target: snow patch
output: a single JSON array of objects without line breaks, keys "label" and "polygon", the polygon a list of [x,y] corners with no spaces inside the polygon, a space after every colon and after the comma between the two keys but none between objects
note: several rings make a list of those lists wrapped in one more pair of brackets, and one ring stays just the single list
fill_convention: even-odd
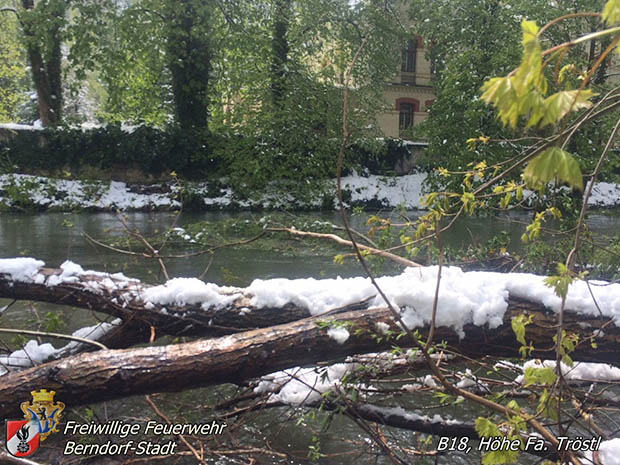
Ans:
[{"label": "snow patch", "polygon": [[341,378],[354,369],[358,365],[349,363],[339,363],[326,368],[293,368],[275,373],[262,377],[258,385],[253,389],[256,394],[272,393],[267,400],[271,403],[281,403],[298,406],[319,401],[324,393],[337,388],[341,385]]},{"label": "snow patch", "polygon": [[[8,355],[0,356],[0,377],[8,372],[7,368],[13,368],[18,369],[32,367],[52,360],[56,360],[66,356],[74,354],[80,351],[86,343],[76,341],[72,341],[60,348],[56,349],[52,344],[48,343],[39,344],[36,340],[29,340],[22,349],[15,351]],[[96,341],[100,339],[112,329],[120,325],[123,321],[117,318],[111,322],[103,322],[93,326],[81,328],[73,332],[72,336]]]},{"label": "snow patch", "polygon": [[[575,362],[571,368],[567,364],[561,363],[561,367],[564,378],[570,381],[597,381],[601,382],[614,381],[620,381],[620,368],[607,364],[601,363],[579,362]],[[537,360],[529,360],[523,364],[522,369],[524,373],[526,368],[539,368],[550,367],[555,370],[556,366],[556,361],[548,360],[543,361]],[[521,375],[514,380],[519,383],[523,382],[525,376]]]},{"label": "snow patch", "polygon": [[196,278],[174,278],[161,285],[148,288],[143,291],[142,296],[142,300],[147,303],[163,305],[172,305],[179,306],[201,304],[203,309],[207,309],[211,307],[221,308],[233,302],[240,295],[225,295],[221,294],[222,288],[212,283],[206,283]]},{"label": "snow patch", "polygon": [[599,448],[599,460],[602,465],[620,465],[620,438],[615,438],[608,441],[603,441]]},{"label": "snow patch", "polygon": [[[0,174],[0,191],[9,186],[16,188],[31,200],[34,205],[47,208],[73,211],[76,207],[99,210],[123,210],[176,209],[181,205],[178,199],[180,187],[173,182],[160,185],[162,193],[145,194],[131,191],[129,186],[123,182],[87,181],[47,178],[40,176],[17,174]],[[350,201],[354,203],[370,203],[388,208],[400,206],[410,209],[422,209],[423,186],[427,173],[415,173],[401,176],[358,175],[353,174],[342,178],[342,188],[350,193]],[[283,192],[277,185],[268,186],[268,191],[255,198],[240,200],[230,187],[217,187],[217,194],[213,194],[213,186],[207,182],[199,183],[186,183],[185,187],[196,196],[202,198],[205,207],[225,209],[229,207],[278,209],[288,207],[319,208],[323,203],[325,192],[334,193],[336,184],[336,179],[327,179],[311,200],[303,201]],[[611,206],[620,205],[620,185],[603,182],[595,183],[589,204],[595,206]],[[0,197],[0,202],[10,207],[13,202],[10,196]]]},{"label": "snow patch", "polygon": [[347,341],[350,336],[350,334],[346,328],[342,327],[335,327],[328,329],[327,333],[330,338],[335,340],[338,344],[342,345]]},{"label": "snow patch", "polygon": [[28,283],[35,282],[39,269],[45,265],[43,261],[27,257],[19,257],[21,258],[0,259],[0,274],[8,274],[13,281],[24,282]]}]

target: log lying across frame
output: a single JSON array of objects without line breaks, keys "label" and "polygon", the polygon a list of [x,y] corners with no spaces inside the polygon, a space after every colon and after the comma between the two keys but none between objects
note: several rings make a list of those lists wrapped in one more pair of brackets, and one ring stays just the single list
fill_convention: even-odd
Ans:
[{"label": "log lying across frame", "polygon": [[[399,330],[387,308],[373,308],[308,318],[290,323],[253,330],[217,338],[180,344],[131,349],[100,351],[69,357],[25,370],[8,373],[0,378],[0,417],[8,418],[19,413],[19,403],[15,399],[28,399],[32,390],[43,388],[56,390],[58,399],[71,406],[81,405],[139,394],[182,390],[194,387],[240,382],[291,367],[338,359],[349,355],[387,350],[397,345],[405,347],[413,343],[406,338],[377,340],[377,322],[386,323],[394,332]],[[534,322],[527,327],[526,339],[532,341],[535,349],[531,356],[553,358],[552,343],[554,317],[541,311],[532,311],[531,304],[514,302],[500,327],[493,329],[471,325],[465,326],[465,337],[460,339],[450,328],[441,327],[436,330],[436,341],[447,341],[448,348],[472,357],[492,356],[518,356],[519,345],[515,338],[510,325],[511,318],[526,310],[534,316]],[[617,327],[609,325],[603,338],[597,339],[598,348],[594,349],[590,343],[580,343],[572,355],[575,360],[606,362],[617,361],[617,354],[620,347],[620,333]],[[341,344],[328,335],[329,327],[345,323],[351,336]],[[583,321],[568,317],[566,323],[567,330],[580,334],[580,340],[586,340],[591,334],[579,325]],[[602,324],[602,321],[590,321],[591,324]]]},{"label": "log lying across frame", "polygon": [[[121,318],[125,323],[120,330],[112,332],[100,341],[109,347],[122,348],[148,341],[154,329],[156,335],[215,337],[294,322],[311,316],[311,312],[305,307],[289,303],[279,306],[265,306],[257,307],[252,304],[252,295],[242,288],[228,288],[227,292],[237,297],[223,308],[215,307],[204,308],[200,304],[183,306],[147,304],[140,298],[144,291],[153,287],[136,280],[117,280],[113,275],[85,272],[75,281],[62,283],[51,286],[44,283],[13,281],[9,275],[0,273],[0,298],[46,302],[91,310]],[[527,339],[532,341],[537,350],[533,354],[544,356],[546,348],[551,352],[552,340],[555,333],[556,315],[539,303],[509,297],[503,325],[493,330],[488,330],[470,325],[467,335],[475,335],[478,339],[468,337],[469,343],[460,340],[450,331],[445,328],[443,337],[453,342],[459,351],[471,354],[514,355],[518,345],[511,329],[510,321],[516,315],[524,312],[532,315],[534,321],[527,328]],[[593,361],[617,361],[616,354],[620,348],[620,330],[610,318],[589,316],[567,311],[564,317],[567,331],[578,334],[581,343],[574,355],[576,360]],[[360,309],[368,311],[369,299],[329,311],[334,314]],[[49,268],[40,268],[38,273],[48,278],[61,275],[64,270]],[[597,350],[592,349],[593,333],[598,327],[604,329],[596,338]],[[108,282],[107,286],[95,285],[104,280]],[[495,341],[496,346],[488,346],[489,341]]]}]

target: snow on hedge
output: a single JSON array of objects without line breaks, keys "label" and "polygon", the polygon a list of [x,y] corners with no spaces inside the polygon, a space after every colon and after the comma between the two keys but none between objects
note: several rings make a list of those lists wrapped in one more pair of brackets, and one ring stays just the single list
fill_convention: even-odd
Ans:
[{"label": "snow on hedge", "polygon": [[[124,210],[179,209],[180,187],[176,182],[156,184],[151,186],[129,185],[123,182],[92,181],[57,179],[21,174],[0,174],[0,205],[6,207],[21,206],[28,201],[34,206],[41,209],[72,210],[79,208],[101,210]],[[421,200],[423,196],[423,184],[426,178],[425,172],[391,177],[387,176],[353,174],[342,178],[342,188],[349,203],[356,204],[368,204],[374,207],[394,208],[400,206],[409,209],[421,209]],[[273,192],[266,192],[253,199],[239,199],[230,187],[214,187],[205,182],[199,183],[185,182],[183,186],[184,191],[191,193],[192,198],[201,198],[206,209],[247,208],[279,209],[288,207],[319,208],[324,206],[325,195],[334,195],[336,190],[336,180],[328,180],[312,200],[301,201],[273,186]],[[601,182],[595,184],[589,204],[595,206],[620,206],[620,185]]]},{"label": "snow on hedge", "polygon": [[39,176],[16,174],[5,174],[0,176],[0,204],[10,208],[15,204],[23,205],[27,200],[34,206],[47,209],[65,210],[79,208],[101,210],[139,210],[165,208],[172,209],[180,207],[180,202],[175,198],[179,195],[177,186],[166,187],[154,186],[168,192],[156,193],[141,193],[142,188],[138,187],[138,192],[133,192],[126,183],[114,181],[109,182],[56,179]]}]

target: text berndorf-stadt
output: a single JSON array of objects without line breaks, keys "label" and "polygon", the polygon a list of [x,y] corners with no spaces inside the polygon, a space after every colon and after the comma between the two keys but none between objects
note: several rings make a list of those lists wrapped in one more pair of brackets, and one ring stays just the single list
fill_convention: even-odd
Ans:
[{"label": "text berndorf-stadt", "polygon": [[[68,421],[63,430],[63,434],[68,434],[112,437],[116,436],[121,439],[142,434],[146,436],[193,435],[220,435],[228,425],[214,421],[205,423],[185,424],[175,424],[159,423],[155,421],[150,421],[145,424],[133,423],[128,423],[118,420],[114,420],[104,423],[78,423],[74,421]],[[131,453],[138,455],[169,455],[174,453],[177,446],[176,441],[172,440],[162,443],[145,440],[139,441],[130,440],[120,443],[110,440],[101,444],[85,444],[73,441],[67,441],[63,453],[67,455],[116,455],[120,454],[127,455]]]}]

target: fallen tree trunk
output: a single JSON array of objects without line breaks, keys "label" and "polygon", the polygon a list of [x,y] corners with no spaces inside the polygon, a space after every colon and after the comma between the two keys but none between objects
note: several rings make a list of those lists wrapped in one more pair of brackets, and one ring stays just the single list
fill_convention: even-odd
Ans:
[{"label": "fallen tree trunk", "polygon": [[[47,279],[42,282],[26,282],[12,279],[9,275],[0,273],[0,298],[37,301],[69,306],[91,310],[117,317],[143,328],[145,334],[149,334],[150,327],[157,328],[157,333],[176,336],[202,336],[212,337],[299,320],[312,315],[308,309],[292,304],[276,307],[253,308],[251,304],[251,296],[244,294],[242,289],[229,288],[230,295],[237,297],[224,309],[213,306],[205,308],[199,304],[172,305],[149,304],[139,297],[153,287],[136,280],[117,279],[106,273],[80,275],[78,280],[49,285],[49,278],[61,276],[64,271],[60,269],[42,268],[38,272]],[[346,309],[361,308],[365,306],[353,304]]]},{"label": "fallen tree trunk", "polygon": [[[173,280],[162,286],[152,286],[136,280],[111,274],[89,271],[71,275],[69,280],[62,281],[67,272],[61,269],[39,268],[37,277],[42,279],[17,280],[0,270],[0,298],[38,301],[92,310],[121,318],[125,324],[103,338],[101,342],[109,347],[127,347],[133,344],[152,340],[154,331],[157,338],[162,335],[215,337],[297,321],[317,313],[316,310],[295,302],[294,298],[285,303],[262,305],[255,305],[252,288],[215,287],[214,294],[226,300],[226,304],[184,303],[153,303],[144,297],[147,293],[164,288]],[[606,316],[593,317],[565,310],[566,330],[582,335],[581,341],[592,337],[595,329],[605,328],[596,341],[601,349],[608,346],[610,351],[620,345],[617,326]],[[505,316],[519,312],[533,313],[535,324],[529,327],[535,345],[551,347],[552,333],[548,327],[555,325],[555,314],[545,309],[544,304],[507,296],[508,308],[503,321],[510,323]],[[367,309],[375,295],[370,294],[360,301],[351,301],[341,307],[328,309],[322,314],[333,314],[360,309]],[[596,355],[604,359],[607,355]],[[596,352],[604,353],[607,348]]]},{"label": "fallen tree trunk", "polygon": [[[6,418],[19,412],[19,402],[15,400],[28,399],[32,390],[43,388],[57,390],[58,399],[73,406],[147,393],[184,390],[189,388],[227,383],[236,383],[291,367],[337,359],[349,355],[387,350],[396,345],[409,346],[413,343],[407,337],[398,339],[383,336],[379,339],[378,323],[383,323],[396,333],[400,332],[389,310],[385,308],[375,308],[308,318],[295,322],[209,340],[203,340],[182,344],[134,349],[101,351],[70,357],[0,377],[0,416]],[[472,357],[480,357],[490,354],[497,356],[518,356],[520,344],[516,340],[510,324],[512,318],[525,310],[516,305],[504,315],[504,324],[494,329],[472,325],[465,326],[465,337],[461,338],[450,328],[440,327],[436,329],[435,340],[447,342],[448,348]],[[603,338],[597,339],[598,348],[594,349],[590,343],[580,343],[572,354],[574,360],[616,362],[620,343],[620,334],[617,327],[609,325]],[[543,312],[533,313],[533,321],[526,329],[525,339],[534,343],[533,357],[555,358],[552,342],[554,316]],[[567,315],[565,328],[580,335],[581,342],[591,335],[589,330],[582,328],[583,321]],[[346,325],[350,335],[346,340],[338,342],[327,333],[335,325]],[[590,322],[598,325],[606,323],[597,319]]]}]

